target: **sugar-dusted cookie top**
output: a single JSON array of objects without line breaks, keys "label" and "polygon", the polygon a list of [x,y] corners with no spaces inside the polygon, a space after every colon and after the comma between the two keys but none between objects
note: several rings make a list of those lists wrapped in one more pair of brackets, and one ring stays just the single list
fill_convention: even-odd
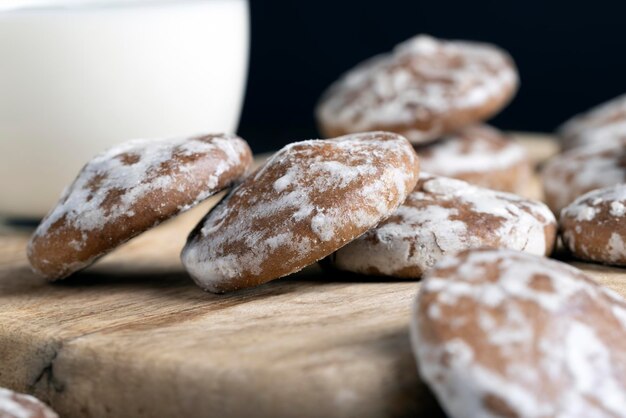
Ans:
[{"label": "sugar-dusted cookie top", "polygon": [[474,250],[445,258],[425,276],[418,295],[411,322],[411,339],[421,377],[431,388],[449,416],[457,418],[492,417],[624,417],[626,409],[626,350],[622,347],[626,336],[626,302],[620,296],[596,283],[578,270],[563,263],[529,254],[507,250]]},{"label": "sugar-dusted cookie top", "polygon": [[187,209],[232,184],[244,176],[251,164],[252,158],[251,152],[245,141],[233,135],[213,134],[188,138],[164,139],[145,139],[129,141],[99,154],[86,164],[76,179],[65,191],[56,207],[44,218],[31,239],[28,249],[29,259],[34,270],[50,279],[63,278],[89,265],[97,258],[138,234]]},{"label": "sugar-dusted cookie top", "polygon": [[16,393],[7,389],[0,388],[0,418],[58,418],[58,415],[54,412],[46,405],[32,396]]},{"label": "sugar-dusted cookie top", "polygon": [[399,45],[390,53],[375,57],[360,64],[345,74],[326,91],[317,107],[317,117],[321,130],[329,137],[347,133],[380,129],[400,133],[416,144],[427,142],[474,122],[486,119],[501,109],[512,97],[517,89],[518,78],[515,66],[509,55],[495,46],[475,42],[438,40],[421,34]]},{"label": "sugar-dusted cookie top", "polygon": [[556,220],[546,205],[511,194],[473,186],[463,181],[422,173],[418,185],[403,204],[387,219],[331,256],[329,261],[337,268],[357,273],[412,278],[418,278],[444,256],[468,249],[485,247],[514,249],[541,255],[552,253],[556,235]]},{"label": "sugar-dusted cookie top", "polygon": [[626,140],[626,95],[622,95],[607,102],[597,106],[586,112],[575,116],[566,122],[559,128],[558,133],[561,140],[562,148],[566,150],[582,146],[597,144],[612,144]]},{"label": "sugar-dusted cookie top", "polygon": [[417,182],[419,167],[417,155],[407,140],[396,134],[380,132],[348,135],[330,140],[312,140],[290,144],[276,154],[262,167],[233,190],[230,195],[211,211],[192,233],[182,254],[182,262],[200,287],[213,292],[223,292],[256,285],[293,273],[328,255],[373,227],[393,212],[405,199]]},{"label": "sugar-dusted cookie top", "polygon": [[601,189],[594,190],[579,197],[561,211],[560,222],[564,245],[577,257],[586,260],[609,264],[626,265],[626,185],[622,184]]},{"label": "sugar-dusted cookie top", "polygon": [[433,174],[460,179],[479,186],[515,193],[521,193],[526,191],[532,170],[527,151],[523,146],[491,126],[478,124],[466,127],[435,142],[415,147],[420,159],[422,171]]},{"label": "sugar-dusted cookie top", "polygon": [[626,182],[626,139],[620,144],[595,144],[572,149],[556,156],[547,162],[542,172],[542,179],[546,202],[556,215],[567,205],[579,196],[592,190]]}]

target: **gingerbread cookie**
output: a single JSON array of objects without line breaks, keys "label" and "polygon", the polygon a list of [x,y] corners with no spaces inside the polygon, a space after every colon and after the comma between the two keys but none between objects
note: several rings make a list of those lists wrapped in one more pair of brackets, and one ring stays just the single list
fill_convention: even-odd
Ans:
[{"label": "gingerbread cookie", "polygon": [[46,405],[32,396],[16,393],[4,388],[0,388],[0,418],[58,418],[58,415]]},{"label": "gingerbread cookie", "polygon": [[623,95],[596,107],[587,112],[574,117],[562,125],[558,131],[561,141],[561,145],[562,149],[566,150],[588,145],[599,144],[611,145],[617,143],[621,144],[626,137],[626,95]]},{"label": "gingerbread cookie", "polygon": [[153,140],[133,140],[115,147],[95,157],[82,170],[75,181],[63,194],[58,204],[43,220],[32,237],[28,247],[28,256],[34,271],[52,280],[61,279],[87,266],[106,253],[140,233],[189,208],[230,185],[244,176],[252,161],[251,151],[245,141],[233,135],[216,134],[188,138]]},{"label": "gingerbread cookie", "polygon": [[508,54],[492,45],[471,42],[438,40],[421,34],[397,46],[392,53],[375,57],[357,66],[334,83],[323,96],[318,106],[316,114],[321,131],[329,137],[350,133],[374,130],[392,131],[403,135],[415,144],[426,143],[463,126],[488,118],[504,107],[516,92],[518,81],[515,65]]},{"label": "gingerbread cookie", "polygon": [[532,167],[526,150],[522,145],[507,137],[501,132],[487,125],[473,125],[430,144],[416,146],[422,170],[429,173],[463,180],[476,185],[492,189],[519,194],[526,194],[532,171]]},{"label": "gingerbread cookie", "polygon": [[290,144],[277,153],[261,168],[232,191],[230,195],[211,211],[191,235],[182,253],[183,264],[199,286],[212,292],[224,292],[257,285],[293,273],[323,258],[373,227],[393,212],[406,198],[417,182],[419,169],[418,158],[409,142],[399,135],[382,132],[349,135],[331,140],[313,140]]},{"label": "gingerbread cookie", "polygon": [[597,144],[573,149],[558,155],[549,160],[542,171],[542,179],[545,197],[545,201],[555,214],[560,213],[561,209],[570,203],[579,196],[592,190],[607,187],[626,182],[626,141],[621,145]]},{"label": "gingerbread cookie", "polygon": [[528,200],[515,195],[477,187],[462,181],[423,173],[416,188],[394,214],[376,227],[336,252],[327,260],[336,268],[362,274],[383,275],[406,278],[418,278],[445,255],[472,248],[488,247],[520,250],[540,255],[550,254],[554,245],[556,234],[556,221],[547,206],[540,202]]},{"label": "gingerbread cookie", "polygon": [[622,184],[592,191],[581,196],[561,211],[560,222],[563,241],[565,245],[574,255],[580,259],[615,265],[626,265],[626,185]]},{"label": "gingerbread cookie", "polygon": [[497,417],[624,417],[626,413],[626,350],[622,349],[626,336],[626,301],[615,293],[604,288],[578,270],[563,263],[516,251],[483,249],[465,252],[443,260],[425,276],[415,306],[411,323],[411,339],[421,377],[432,389],[446,413],[454,418]]}]

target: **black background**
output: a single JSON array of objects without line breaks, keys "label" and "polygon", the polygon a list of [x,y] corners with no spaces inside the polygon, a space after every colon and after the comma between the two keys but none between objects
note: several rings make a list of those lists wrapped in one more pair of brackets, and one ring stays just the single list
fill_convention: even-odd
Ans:
[{"label": "black background", "polygon": [[566,118],[591,106],[626,92],[626,1],[555,2],[534,0],[518,1],[374,1],[251,0],[251,53],[247,92],[239,132],[257,152],[274,149],[289,142],[318,137],[312,112],[316,102],[323,90],[342,73],[364,59],[381,52],[388,51],[396,44],[418,33],[426,33],[440,38],[477,40],[494,43],[509,51],[516,61],[521,75],[521,89],[511,105],[491,122],[498,127],[511,130],[550,131]]}]

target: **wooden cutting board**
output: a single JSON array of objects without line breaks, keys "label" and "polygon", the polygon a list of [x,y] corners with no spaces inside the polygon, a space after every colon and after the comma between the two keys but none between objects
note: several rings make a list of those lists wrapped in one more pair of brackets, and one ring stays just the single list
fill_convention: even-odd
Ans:
[{"label": "wooden cutting board", "polygon": [[[416,281],[379,281],[357,276],[324,273],[314,267],[258,288],[221,296],[204,293],[191,282],[177,259],[186,235],[215,199],[125,245],[87,271],[66,282],[50,285],[30,273],[24,253],[27,233],[6,228],[0,232],[0,385],[35,395],[52,405],[64,417],[183,417],[295,416],[360,417],[443,416],[435,401],[418,377],[409,344],[408,327],[411,303],[419,287]],[[626,271],[592,264],[574,263],[604,284],[626,297]],[[523,136],[537,162],[554,152],[555,146],[547,139]],[[536,197],[539,192],[536,182],[528,192]]]}]

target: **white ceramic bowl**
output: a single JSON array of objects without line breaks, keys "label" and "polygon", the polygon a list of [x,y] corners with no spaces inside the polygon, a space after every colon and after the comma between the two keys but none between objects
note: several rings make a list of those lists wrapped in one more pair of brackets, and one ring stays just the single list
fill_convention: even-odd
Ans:
[{"label": "white ceramic bowl", "polygon": [[217,131],[233,132],[236,128],[241,108],[247,71],[249,40],[248,0],[0,0],[0,215],[23,218],[41,217],[54,205],[64,186],[70,183],[85,162],[95,154],[119,142],[133,138],[165,137]]}]

